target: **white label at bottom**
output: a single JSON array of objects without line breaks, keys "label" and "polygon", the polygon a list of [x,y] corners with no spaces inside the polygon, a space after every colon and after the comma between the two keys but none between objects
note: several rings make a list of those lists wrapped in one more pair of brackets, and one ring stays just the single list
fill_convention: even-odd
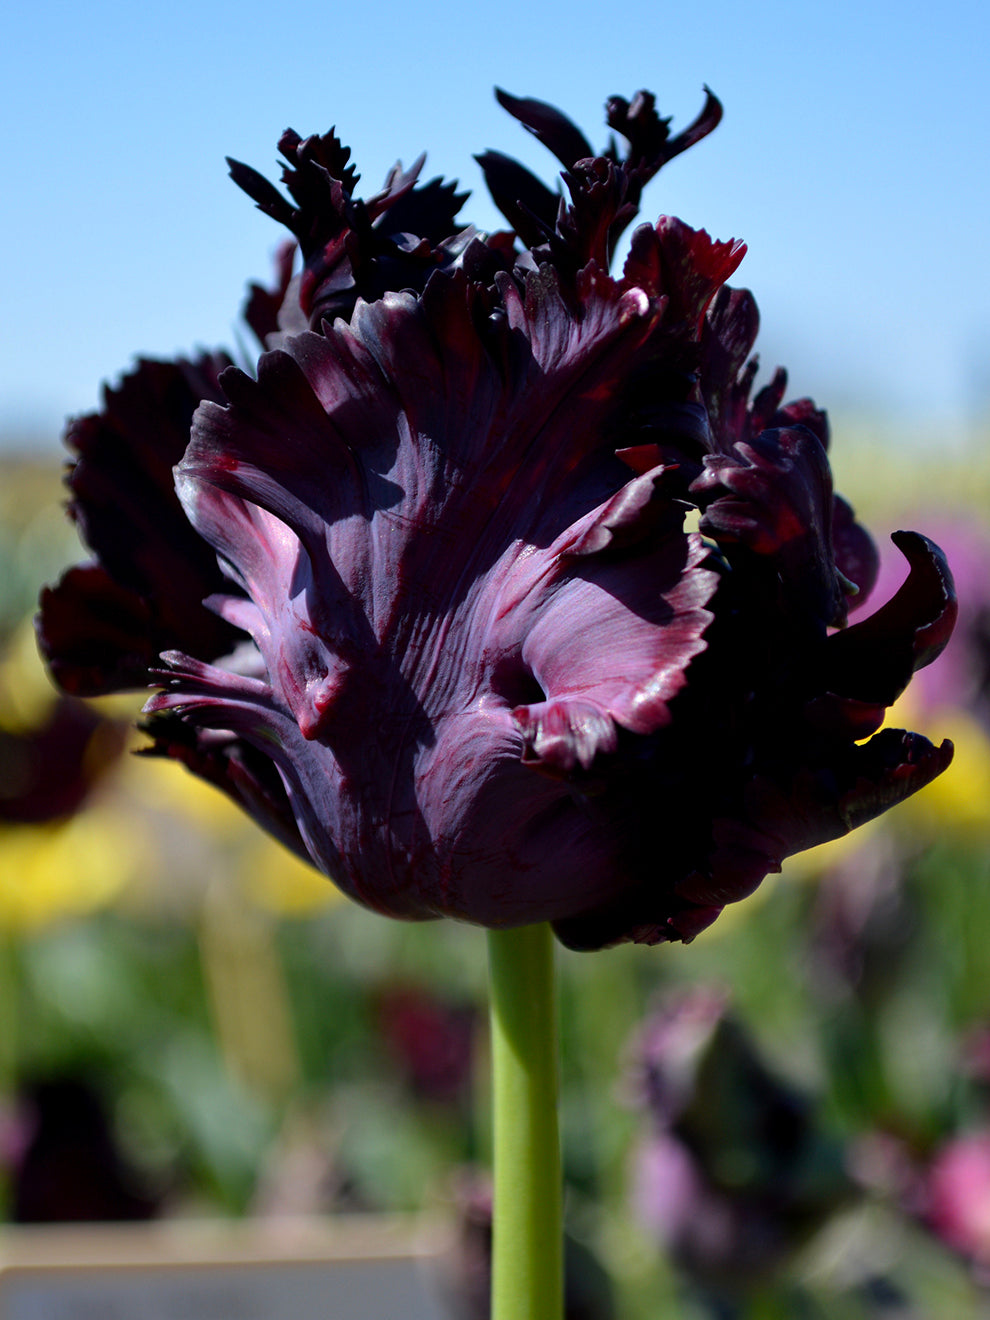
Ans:
[{"label": "white label at bottom", "polygon": [[314,1320],[393,1320],[450,1320],[421,1262],[407,1259],[340,1262],[330,1264],[302,1263],[228,1267],[201,1266],[158,1268],[13,1270],[0,1275],[0,1320]]}]

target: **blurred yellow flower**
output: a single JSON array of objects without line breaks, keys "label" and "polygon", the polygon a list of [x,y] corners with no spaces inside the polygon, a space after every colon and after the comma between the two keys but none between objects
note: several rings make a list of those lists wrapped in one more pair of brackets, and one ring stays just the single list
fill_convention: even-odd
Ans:
[{"label": "blurred yellow flower", "polygon": [[8,641],[0,661],[0,728],[15,734],[24,734],[42,724],[57,701],[59,696],[39,656],[34,631],[30,621],[25,621]]},{"label": "blurred yellow flower", "polygon": [[[205,781],[197,778],[183,766],[171,760],[153,757],[131,757],[124,772],[127,792],[144,806],[157,813],[170,813],[217,840],[229,843],[241,838],[246,832],[243,812],[221,791]],[[147,745],[144,735],[135,738],[135,750]]]},{"label": "blurred yellow flower", "polygon": [[980,723],[961,709],[942,708],[932,719],[932,726],[938,728],[941,735],[950,738],[956,747],[953,762],[942,777],[925,788],[910,805],[910,819],[932,828],[936,826],[963,831],[984,831],[990,828],[990,739]]},{"label": "blurred yellow flower", "polygon": [[114,902],[146,860],[141,834],[123,818],[105,809],[92,809],[55,824],[0,826],[0,930],[9,933],[24,933],[61,919],[87,915]]},{"label": "blurred yellow flower", "polygon": [[342,900],[342,894],[327,877],[289,852],[274,840],[265,835],[260,841],[253,830],[251,841],[246,853],[243,875],[246,893],[260,908],[277,915],[302,918],[320,911]]},{"label": "blurred yellow flower", "polygon": [[267,835],[262,835],[238,807],[219,790],[190,774],[178,764],[153,758],[132,763],[126,772],[128,792],[157,812],[168,811],[224,848],[229,866],[238,874],[246,896],[263,910],[278,915],[301,917],[320,911],[340,900],[340,891],[324,876]]}]

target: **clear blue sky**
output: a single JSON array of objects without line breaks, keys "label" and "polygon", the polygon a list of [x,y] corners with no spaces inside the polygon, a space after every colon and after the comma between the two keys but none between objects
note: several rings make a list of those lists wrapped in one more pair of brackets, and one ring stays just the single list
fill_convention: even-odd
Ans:
[{"label": "clear blue sky", "polygon": [[809,393],[834,413],[854,409],[953,441],[990,409],[990,260],[985,229],[990,204],[990,18],[984,4],[890,2],[668,4],[661,0],[630,0],[626,5],[505,0],[497,4],[377,3],[202,3],[66,5],[37,0],[0,20],[0,103],[5,136],[0,234],[6,259],[0,327],[0,441],[29,430],[54,451],[63,416],[96,406],[100,379],[118,374],[136,353],[168,355],[195,347],[230,345],[244,283],[267,275],[278,231],[225,176],[228,153],[277,178],[275,140],[286,125],[306,134],[336,125],[372,192],[392,162],[428,151],[427,173],[457,177],[475,193],[462,215],[485,226],[496,223],[471,155],[490,146],[517,154],[551,180],[555,163],[493,102],[492,84],[557,103],[601,146],[606,140],[601,108],[606,96],[650,87],[677,130],[699,111],[707,82],[725,103],[726,117],[714,135],[668,167],[646,193],[644,217],[670,211],[718,236],[746,239],[750,252],[734,280],[754,289],[763,314],[762,361],[789,366],[794,393]]}]

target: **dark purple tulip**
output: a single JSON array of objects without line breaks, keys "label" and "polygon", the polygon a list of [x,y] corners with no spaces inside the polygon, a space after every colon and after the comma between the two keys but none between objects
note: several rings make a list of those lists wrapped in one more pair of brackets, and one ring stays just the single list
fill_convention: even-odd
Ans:
[{"label": "dark purple tulip", "polygon": [[[304,263],[298,276],[282,251],[275,290],[253,289],[247,315],[267,348],[254,377],[212,358],[190,365],[141,364],[101,414],[72,428],[74,513],[100,564],[72,572],[43,598],[39,635],[55,674],[73,690],[101,690],[144,679],[163,688],[148,704],[153,745],[219,784],[361,903],[412,920],[448,915],[494,927],[549,920],[572,948],[691,938],[792,853],[844,833],[922,787],[947,765],[952,748],[880,726],[885,709],[947,640],[955,614],[951,578],[938,548],[916,533],[898,533],[909,576],[885,609],[845,629],[847,599],[868,593],[877,565],[870,540],[832,490],[826,417],[807,400],[785,403],[782,371],[752,397],[757,311],[751,295],[724,285],[745,251],[669,218],[636,229],[622,273],[606,267],[650,176],[718,123],[716,99],[676,138],[644,94],[608,102],[609,123],[630,145],[595,156],[579,131],[551,107],[502,95],[503,102],[565,165],[560,196],[501,155],[480,157],[488,182],[516,232],[484,236],[454,221],[462,200],[451,187],[396,168],[375,198],[357,199],[357,178],[337,137],[282,136],[288,198],[246,166],[231,164],[235,181],[295,235]],[[178,373],[174,407],[155,397],[168,372]]]}]

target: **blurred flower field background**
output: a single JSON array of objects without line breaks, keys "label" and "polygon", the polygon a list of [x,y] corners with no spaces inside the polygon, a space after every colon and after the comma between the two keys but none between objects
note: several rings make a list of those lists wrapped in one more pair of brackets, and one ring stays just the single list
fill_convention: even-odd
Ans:
[{"label": "blurred flower field background", "polygon": [[[880,540],[897,525],[915,526],[944,545],[958,576],[961,622],[945,656],[912,684],[910,713],[891,716],[957,748],[954,766],[918,797],[856,835],[798,858],[689,946],[623,947],[590,956],[560,950],[569,1316],[600,1320],[916,1317],[990,1317],[990,445],[905,453],[840,420],[835,427],[836,482]],[[448,922],[417,926],[385,921],[348,903],[182,767],[131,754],[143,742],[132,726],[142,698],[81,703],[56,695],[36,655],[31,620],[39,587],[79,555],[54,464],[7,456],[0,466],[0,1215],[10,1221],[428,1211],[458,1225],[451,1289],[464,1318],[486,1315],[488,1095],[484,932]]]}]

